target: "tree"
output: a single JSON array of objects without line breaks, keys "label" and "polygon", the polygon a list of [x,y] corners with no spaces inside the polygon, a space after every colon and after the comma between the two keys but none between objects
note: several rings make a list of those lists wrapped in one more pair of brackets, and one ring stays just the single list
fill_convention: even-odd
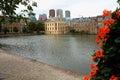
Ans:
[{"label": "tree", "polygon": [[18,32],[18,28],[16,27],[14,27],[13,30],[14,32]]},{"label": "tree", "polygon": [[22,32],[25,33],[27,32],[27,27],[24,26],[22,29]]},{"label": "tree", "polygon": [[31,21],[31,22],[28,23],[28,29],[31,34],[35,29],[36,25],[36,23]]},{"label": "tree", "polygon": [[45,26],[44,26],[43,22],[40,21],[36,23],[35,32],[36,30],[38,34],[40,31],[44,31],[45,30]]},{"label": "tree", "polygon": [[[104,27],[100,27],[98,31],[98,33],[96,37],[96,42],[97,42],[99,47],[101,48],[100,50],[96,50],[92,57],[92,61],[96,63],[96,66],[94,63],[90,64],[90,67],[92,71],[91,71],[89,76],[85,76],[84,79],[85,80],[120,80],[120,9],[118,8],[113,12],[111,14],[111,11],[105,10],[103,12],[103,16],[107,19],[103,21]],[[108,17],[111,15],[111,18]],[[117,0],[119,1],[120,1],[120,0]]]},{"label": "tree", "polygon": [[[3,16],[0,20],[1,23],[5,22],[9,22],[8,21],[12,23],[12,22],[17,21],[18,21],[26,14],[24,14],[26,11],[29,16],[31,15],[35,15],[33,12],[33,6],[37,7],[37,3],[35,2],[34,2],[31,4],[30,0],[0,0],[0,11],[2,12]],[[25,9],[20,11],[23,12],[23,13],[19,15],[16,13],[16,9],[20,8],[17,6],[22,5],[26,8]],[[0,26],[1,28],[1,24]]]},{"label": "tree", "polygon": [[5,27],[3,28],[4,34],[7,34],[8,31],[9,33],[9,31],[8,27]]},{"label": "tree", "polygon": [[77,31],[75,29],[71,29],[70,31],[71,33],[75,33]]}]

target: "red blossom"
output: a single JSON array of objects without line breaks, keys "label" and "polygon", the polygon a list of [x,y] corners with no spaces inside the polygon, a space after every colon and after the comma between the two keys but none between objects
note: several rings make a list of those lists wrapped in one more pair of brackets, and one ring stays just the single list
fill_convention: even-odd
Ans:
[{"label": "red blossom", "polygon": [[114,23],[115,20],[111,18],[112,19],[106,20],[104,20],[101,22],[107,26],[109,26]]},{"label": "red blossom", "polygon": [[104,9],[103,14],[104,17],[109,16],[110,12],[111,11],[105,10]]},{"label": "red blossom", "polygon": [[110,28],[106,27],[100,27],[98,31],[98,35],[96,37],[96,42],[99,43],[101,39],[102,41],[102,38],[105,42],[107,40],[106,36],[109,32],[110,34]]},{"label": "red blossom", "polygon": [[110,79],[111,80],[118,80],[118,78],[113,75],[112,75]]},{"label": "red blossom", "polygon": [[90,72],[90,77],[92,77],[96,76],[96,72],[92,72],[94,71]]},{"label": "red blossom", "polygon": [[99,42],[98,46],[101,48],[102,48],[102,42]]},{"label": "red blossom", "polygon": [[90,65],[90,68],[96,71],[99,70],[98,66],[95,66],[92,62]]},{"label": "red blossom", "polygon": [[95,56],[99,58],[103,58],[104,56],[103,52],[100,50],[96,50]]},{"label": "red blossom", "polygon": [[96,56],[93,56],[92,59],[93,63],[97,58]]},{"label": "red blossom", "polygon": [[96,40],[95,40],[98,44],[100,41],[100,39],[98,35],[96,36]]},{"label": "red blossom", "polygon": [[120,11],[117,10],[116,12],[117,18],[120,18]]},{"label": "red blossom", "polygon": [[89,76],[84,76],[83,80],[89,80]]}]

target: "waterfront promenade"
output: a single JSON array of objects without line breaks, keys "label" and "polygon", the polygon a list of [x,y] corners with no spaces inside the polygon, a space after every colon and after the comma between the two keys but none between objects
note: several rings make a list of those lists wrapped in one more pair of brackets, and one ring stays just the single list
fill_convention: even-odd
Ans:
[{"label": "waterfront promenade", "polygon": [[38,62],[34,60],[27,59],[16,55],[10,54],[8,52],[1,50],[0,51],[0,78],[3,78],[3,80],[83,80],[83,75],[77,74],[63,69],[51,66],[44,63]]}]

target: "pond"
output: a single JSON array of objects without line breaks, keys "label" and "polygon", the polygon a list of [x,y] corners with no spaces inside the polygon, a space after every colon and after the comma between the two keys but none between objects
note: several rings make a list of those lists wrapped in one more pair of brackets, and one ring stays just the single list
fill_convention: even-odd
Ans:
[{"label": "pond", "polygon": [[91,62],[91,56],[93,52],[94,54],[94,50],[98,49],[97,44],[95,42],[95,35],[36,35],[34,36],[28,36],[10,37],[6,37],[0,38],[1,49],[3,49],[11,52],[12,53],[28,58],[42,62],[58,67],[63,68],[67,70],[71,70],[71,71],[83,74],[88,74],[90,70],[89,65]]}]

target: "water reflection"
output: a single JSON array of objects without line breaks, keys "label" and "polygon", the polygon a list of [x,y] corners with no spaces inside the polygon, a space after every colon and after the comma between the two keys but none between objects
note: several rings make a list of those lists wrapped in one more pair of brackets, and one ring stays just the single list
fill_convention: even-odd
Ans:
[{"label": "water reflection", "polygon": [[0,38],[0,44],[3,46],[0,48],[10,51],[19,55],[22,56],[29,58],[38,60],[39,61],[43,62],[56,66],[61,67],[66,69],[71,70],[75,72],[79,72],[83,74],[88,74],[89,70],[89,65],[91,61],[91,55],[89,55],[93,53],[93,51],[97,49],[97,46],[95,42],[94,43],[95,37],[94,35],[39,35],[37,36],[26,36],[16,37]]}]

